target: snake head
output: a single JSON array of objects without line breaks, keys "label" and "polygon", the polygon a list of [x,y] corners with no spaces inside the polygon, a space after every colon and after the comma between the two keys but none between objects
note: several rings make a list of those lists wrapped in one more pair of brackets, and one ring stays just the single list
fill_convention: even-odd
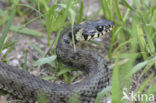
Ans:
[{"label": "snake head", "polygon": [[84,22],[83,21],[80,25],[80,28],[78,32],[77,32],[75,36],[77,41],[81,41],[88,40],[99,37],[111,31],[113,27],[113,22],[105,20],[97,20],[95,21],[89,20]]}]

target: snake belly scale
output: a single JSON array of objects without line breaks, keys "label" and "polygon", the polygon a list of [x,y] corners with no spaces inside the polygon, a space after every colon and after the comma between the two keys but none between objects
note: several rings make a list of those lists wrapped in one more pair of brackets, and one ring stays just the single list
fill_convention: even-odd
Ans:
[{"label": "snake belly scale", "polygon": [[[83,71],[87,73],[85,79],[78,83],[74,84],[56,84],[49,81],[43,80],[25,71],[18,69],[15,68],[7,64],[0,62],[0,89],[7,92],[16,97],[22,100],[26,103],[36,103],[34,102],[38,100],[38,97],[42,94],[46,95],[48,103],[69,103],[70,99],[70,97],[74,94],[78,94],[79,98],[82,103],[92,103],[94,102],[98,92],[102,90],[105,87],[109,85],[110,74],[106,64],[104,58],[99,55],[96,53],[89,51],[87,51],[80,48],[82,47],[77,47],[75,51],[73,48],[72,37],[71,29],[72,30],[70,26],[68,26],[62,31],[61,36],[59,39],[56,49],[57,58],[65,64]],[[89,40],[93,38],[99,37],[112,30],[113,24],[111,21],[101,20],[96,20],[94,21],[90,20],[84,22],[80,24],[75,25],[73,31],[75,41],[75,45],[82,41],[87,40]]]}]

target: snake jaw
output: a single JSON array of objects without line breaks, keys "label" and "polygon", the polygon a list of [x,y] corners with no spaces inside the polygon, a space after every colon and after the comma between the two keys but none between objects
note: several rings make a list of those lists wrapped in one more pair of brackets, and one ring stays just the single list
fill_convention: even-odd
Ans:
[{"label": "snake jaw", "polygon": [[80,28],[79,29],[75,35],[77,41],[84,41],[100,37],[111,31],[113,27],[113,23],[110,21],[102,20],[99,20],[95,21],[87,21],[80,24]]},{"label": "snake jaw", "polygon": [[[85,40],[90,40],[91,39],[97,38],[102,36],[105,35],[106,33],[109,33],[112,30],[112,26],[110,28],[106,28],[106,27],[103,28],[103,31],[99,32],[96,30],[96,33],[94,33],[94,35],[88,35],[87,39],[85,39]],[[83,40],[84,40],[84,39]]]}]

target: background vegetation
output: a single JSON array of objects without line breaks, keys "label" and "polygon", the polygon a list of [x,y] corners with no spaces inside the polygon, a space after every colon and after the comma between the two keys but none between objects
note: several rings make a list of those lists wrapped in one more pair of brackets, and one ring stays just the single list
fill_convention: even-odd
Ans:
[{"label": "background vegetation", "polygon": [[[47,37],[48,42],[47,45],[52,45],[51,50],[55,55],[51,56],[46,55],[42,58],[35,62],[34,66],[39,66],[43,64],[48,63],[52,66],[56,66],[54,62],[56,62],[55,50],[57,42],[60,36],[60,32],[62,31],[63,27],[69,24],[74,25],[74,23],[79,23],[85,20],[90,19],[95,19],[99,13],[103,13],[105,18],[114,22],[115,26],[111,33],[111,37],[109,53],[109,58],[114,65],[113,69],[112,82],[112,86],[104,89],[100,92],[97,98],[95,103],[99,103],[99,102],[106,94],[110,96],[113,103],[127,103],[126,100],[121,101],[122,96],[123,88],[128,88],[127,94],[131,93],[131,89],[133,77],[137,72],[141,70],[139,77],[140,78],[150,70],[154,71],[155,67],[156,58],[155,53],[156,31],[156,4],[155,0],[132,0],[130,4],[125,0],[117,0],[100,0],[101,6],[97,12],[93,17],[84,17],[83,14],[84,5],[83,1],[75,0],[70,0],[60,1],[56,0],[53,5],[49,6],[51,0],[30,0],[25,4],[20,2],[20,0],[8,0],[9,7],[4,10],[0,9],[0,25],[3,29],[2,35],[0,38],[0,54],[5,48],[9,48],[8,49],[7,53],[1,57],[1,61],[7,61],[6,58],[13,49],[14,44],[17,42],[11,41],[5,42],[6,37],[9,31],[17,32],[35,36],[40,38],[41,33],[37,31],[33,30],[27,28],[26,25],[38,19],[40,19],[43,26],[43,30],[48,34]],[[156,90],[156,83],[150,81],[153,81],[155,75],[153,71],[147,77],[138,87],[134,89],[136,94],[138,93],[155,94]],[[38,15],[31,20],[24,23],[23,26],[19,27],[12,24],[15,16],[23,18],[26,13],[32,10],[38,14]],[[70,68],[63,69],[65,68],[59,63],[60,70],[56,72],[57,76],[63,75],[64,79],[68,83],[72,82],[77,76],[73,77],[68,76],[67,74],[74,70]],[[56,40],[52,43],[50,38],[53,32],[57,32]],[[43,51],[36,46],[32,45],[36,51],[43,55]],[[58,77],[47,77],[43,79],[49,79],[56,78]],[[27,59],[25,59],[25,69],[26,67]],[[135,103],[134,101],[130,101],[131,103]],[[80,4],[78,9],[77,4]],[[109,93],[110,90],[113,93]],[[146,101],[139,102],[141,103]]]}]

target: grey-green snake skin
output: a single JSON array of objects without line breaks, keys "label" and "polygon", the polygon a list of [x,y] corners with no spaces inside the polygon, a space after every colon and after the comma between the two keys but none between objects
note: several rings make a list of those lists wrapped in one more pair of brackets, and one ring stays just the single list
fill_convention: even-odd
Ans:
[{"label": "grey-green snake skin", "polygon": [[[48,103],[68,103],[70,102],[70,98],[74,94],[78,94],[79,96],[79,100],[83,103],[94,103],[97,93],[107,86],[109,85],[110,77],[110,73],[106,63],[105,62],[104,58],[99,55],[96,53],[89,51],[84,50],[77,46],[75,51],[73,48],[72,35],[72,31],[70,26],[68,27],[67,27],[62,31],[61,36],[58,42],[56,49],[57,58],[65,64],[69,66],[73,67],[86,72],[87,75],[86,75],[85,79],[78,83],[74,84],[56,84],[49,81],[43,80],[25,71],[18,69],[15,68],[7,64],[3,63],[0,62],[0,89],[7,92],[16,97],[22,100],[26,103],[34,103],[38,99],[40,94],[42,94],[46,95]],[[101,20],[92,21],[90,20],[74,26],[73,32],[75,40],[75,44],[77,45],[80,41],[87,40],[98,37],[103,35],[107,32],[111,31],[113,24],[111,21]]]}]

